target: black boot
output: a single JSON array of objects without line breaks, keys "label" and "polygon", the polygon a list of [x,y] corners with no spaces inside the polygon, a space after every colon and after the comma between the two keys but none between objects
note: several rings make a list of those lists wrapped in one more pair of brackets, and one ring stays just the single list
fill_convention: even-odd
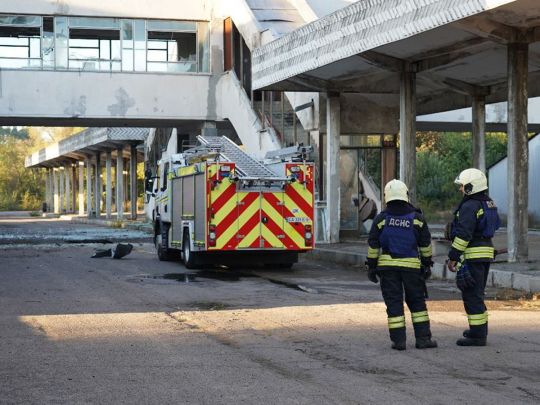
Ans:
[{"label": "black boot", "polygon": [[393,342],[391,348],[395,350],[400,350],[398,351],[406,350],[406,341],[395,341],[397,342]]},{"label": "black boot", "polygon": [[471,333],[470,329],[466,329],[468,330],[464,330],[463,333],[463,337],[467,338],[470,337],[470,333]]},{"label": "black boot", "polygon": [[459,346],[486,346],[486,343],[487,339],[485,338],[479,338],[465,337],[457,340],[456,344]]},{"label": "black boot", "polygon": [[418,349],[422,349],[435,348],[438,346],[436,341],[431,339],[430,337],[420,337],[416,339],[416,342],[415,347]]}]

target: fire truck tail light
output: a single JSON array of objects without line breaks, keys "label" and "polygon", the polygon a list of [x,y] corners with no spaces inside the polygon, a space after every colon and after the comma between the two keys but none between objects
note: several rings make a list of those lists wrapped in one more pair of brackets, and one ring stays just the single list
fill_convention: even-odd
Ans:
[{"label": "fire truck tail light", "polygon": [[305,241],[306,245],[311,245],[312,243],[312,226],[310,225],[305,225],[304,228],[304,232]]},{"label": "fire truck tail light", "polygon": [[298,166],[293,166],[288,169],[293,173],[297,173],[301,171],[301,168]]},{"label": "fire truck tail light", "polygon": [[212,246],[216,246],[216,227],[214,224],[210,224],[209,227],[209,245]]}]

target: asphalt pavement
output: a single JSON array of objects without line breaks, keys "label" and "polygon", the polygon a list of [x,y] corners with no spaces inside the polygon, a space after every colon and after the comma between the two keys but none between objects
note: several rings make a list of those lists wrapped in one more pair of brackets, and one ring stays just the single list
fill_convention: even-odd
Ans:
[{"label": "asphalt pavement", "polygon": [[[107,241],[133,242],[134,251],[122,260],[90,258],[95,249],[112,245],[95,241],[103,236],[104,228],[61,221],[33,219],[26,221],[0,217],[0,234],[26,235],[0,243],[0,404],[136,404],[372,404],[538,403],[540,398],[538,355],[540,351],[540,305],[534,300],[507,299],[507,290],[489,289],[490,334],[487,348],[457,348],[455,341],[467,324],[459,295],[452,282],[430,281],[429,311],[434,335],[440,348],[423,351],[415,349],[410,317],[407,312],[409,342],[406,352],[390,350],[385,311],[378,286],[369,282],[363,272],[352,272],[348,266],[303,259],[290,271],[255,268],[230,269],[210,268],[196,272],[188,271],[180,263],[158,261],[148,236],[108,228]],[[71,242],[69,237],[82,234],[87,239]]]}]

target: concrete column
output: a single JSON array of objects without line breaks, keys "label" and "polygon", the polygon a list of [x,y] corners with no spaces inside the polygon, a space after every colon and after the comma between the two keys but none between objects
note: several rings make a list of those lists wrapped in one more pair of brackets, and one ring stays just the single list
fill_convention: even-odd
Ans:
[{"label": "concrete column", "polygon": [[84,167],[83,162],[78,162],[78,206],[79,216],[83,216],[84,214]]},{"label": "concrete column", "polygon": [[71,184],[70,180],[71,174],[71,167],[72,166],[68,165],[64,167],[65,192],[65,207],[66,213],[67,213],[71,212],[71,198],[72,200]]},{"label": "concrete column", "polygon": [[112,185],[111,162],[111,152],[107,150],[106,155],[106,218],[111,220],[112,216]]},{"label": "concrete column", "polygon": [[485,156],[486,151],[485,146],[485,125],[486,111],[485,96],[474,96],[472,108],[472,165],[485,173],[486,169]]},{"label": "concrete column", "polygon": [[52,191],[52,184],[51,179],[50,168],[47,168],[45,172],[45,202],[47,206],[47,212],[50,212],[51,208],[50,202]]},{"label": "concrete column", "polygon": [[92,172],[93,168],[90,159],[86,159],[86,199],[87,213],[87,217],[90,218],[93,216],[92,213]]},{"label": "concrete column", "polygon": [[117,149],[116,182],[116,201],[117,219],[123,219],[124,195],[124,187],[123,174],[124,168],[123,153],[123,149]]},{"label": "concrete column", "polygon": [[528,257],[528,156],[528,94],[527,90],[528,74],[528,44],[508,44],[508,51],[508,171],[507,176],[508,198],[507,236],[508,240],[508,262],[526,261]]},{"label": "concrete column", "polygon": [[131,219],[137,219],[137,158],[136,145],[130,145],[130,167],[129,171],[130,175],[130,195],[131,209],[130,207],[131,215]]},{"label": "concrete column", "polygon": [[60,213],[60,205],[59,184],[59,175],[57,167],[52,169],[53,187],[53,211],[56,215]]},{"label": "concrete column", "polygon": [[47,205],[47,212],[51,212],[52,207],[51,204],[50,204],[53,192],[52,191],[52,179],[51,170],[50,168],[46,168],[45,174],[46,190],[45,197],[45,201]]},{"label": "concrete column", "polygon": [[327,129],[326,144],[326,191],[327,213],[327,238],[328,242],[333,243],[339,242],[340,221],[340,174],[339,170],[340,166],[340,115],[341,111],[339,94],[333,93],[329,93],[327,97],[326,108],[327,108],[326,125]]},{"label": "concrete column", "polygon": [[100,154],[99,152],[95,154],[96,160],[95,168],[94,189],[94,205],[96,218],[100,218],[101,214],[101,204],[102,192],[101,169],[101,163]]},{"label": "concrete column", "polygon": [[63,166],[59,168],[59,173],[58,171],[59,177],[59,207],[60,213],[64,213],[65,211],[65,182],[64,175],[65,171]]},{"label": "concrete column", "polygon": [[78,184],[77,179],[77,166],[78,162],[76,162],[76,164],[71,166],[70,181],[71,179],[72,189],[71,202],[72,212],[75,213],[77,209]]},{"label": "concrete column", "polygon": [[414,203],[416,199],[416,103],[416,73],[406,68],[401,74],[400,97],[400,180],[406,184],[409,189],[410,202]]}]

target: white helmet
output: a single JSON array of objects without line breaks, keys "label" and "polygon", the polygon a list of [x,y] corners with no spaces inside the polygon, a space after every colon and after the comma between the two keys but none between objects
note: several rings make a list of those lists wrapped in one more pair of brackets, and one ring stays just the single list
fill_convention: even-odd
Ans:
[{"label": "white helmet", "polygon": [[393,179],[386,184],[384,190],[384,198],[386,203],[391,201],[398,200],[409,202],[409,197],[408,190],[407,186],[403,182],[399,180]]},{"label": "white helmet", "polygon": [[481,170],[474,168],[470,168],[461,172],[455,181],[455,184],[462,186],[466,195],[476,194],[477,193],[488,189],[487,179],[485,175]]}]

